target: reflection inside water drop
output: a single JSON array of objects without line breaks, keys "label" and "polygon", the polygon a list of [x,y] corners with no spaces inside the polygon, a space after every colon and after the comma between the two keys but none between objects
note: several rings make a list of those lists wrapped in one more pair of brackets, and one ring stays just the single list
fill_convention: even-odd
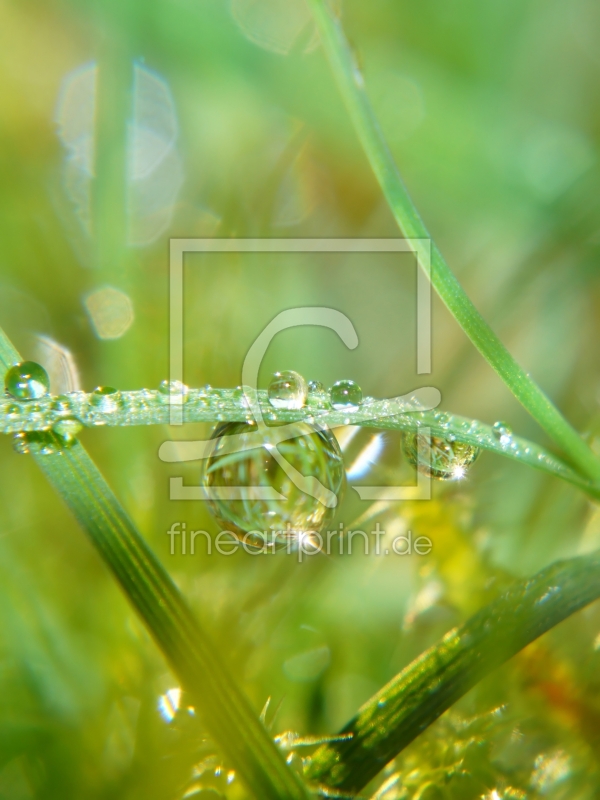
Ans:
[{"label": "reflection inside water drop", "polygon": [[408,461],[421,473],[440,480],[459,480],[465,477],[469,468],[479,455],[479,450],[474,446],[457,441],[451,441],[450,437],[444,438],[406,431],[403,435],[403,448]]},{"label": "reflection inside water drop", "polygon": [[5,373],[5,391],[16,399],[29,401],[39,399],[48,394],[50,387],[50,383],[48,375],[44,368],[36,362],[30,361],[25,361],[14,365]]},{"label": "reflection inside water drop", "polygon": [[[229,422],[218,426],[213,433],[214,445],[211,456],[205,463],[202,484],[212,498],[206,503],[224,531],[229,531],[250,545],[260,548],[275,541],[279,547],[290,541],[310,546],[311,534],[320,532],[334,517],[336,506],[330,506],[298,487],[293,476],[289,476],[273,455],[275,449],[301,477],[318,480],[322,486],[340,500],[345,486],[345,474],[342,456],[335,437],[328,431],[317,430],[304,422],[296,424],[297,437],[280,442],[277,439],[277,426],[257,434],[255,425],[245,422]],[[262,437],[262,446],[254,446],[257,435]],[[234,448],[239,448],[239,452],[228,452]]]},{"label": "reflection inside water drop", "polygon": [[268,401],[275,409],[292,410],[298,410],[305,406],[308,394],[308,388],[303,376],[296,372],[290,370],[275,373],[268,387]]}]

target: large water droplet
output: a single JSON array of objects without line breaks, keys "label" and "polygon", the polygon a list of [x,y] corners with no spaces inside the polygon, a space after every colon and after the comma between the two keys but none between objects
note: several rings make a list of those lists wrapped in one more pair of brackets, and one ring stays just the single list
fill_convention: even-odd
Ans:
[{"label": "large water droplet", "polygon": [[[335,437],[328,431],[318,430],[304,422],[296,424],[297,436],[278,443],[277,426],[258,433],[256,426],[246,422],[228,422],[218,426],[213,433],[214,445],[210,458],[206,461],[202,484],[210,493],[209,508],[223,529],[229,531],[249,545],[261,548],[272,543],[281,546],[290,541],[298,543],[321,531],[332,520],[335,513],[335,505],[322,502],[318,492],[308,493],[307,489],[314,488],[314,480],[340,500],[345,486],[345,473],[341,451]],[[303,489],[297,487],[298,478],[288,475],[272,454],[275,448],[291,467],[307,479]],[[256,436],[262,437],[262,446],[255,447]],[[234,447],[239,452],[230,452]]]},{"label": "large water droplet", "polygon": [[303,376],[294,371],[282,371],[274,374],[268,388],[268,398],[271,405],[276,409],[295,410],[303,408],[306,404],[308,393],[308,388]]},{"label": "large water droplet", "polygon": [[26,361],[14,365],[8,370],[5,376],[5,388],[6,392],[16,399],[23,400],[34,400],[42,398],[49,392],[50,384],[48,376],[44,368],[35,362],[31,361]]},{"label": "large water droplet", "polygon": [[362,402],[363,397],[361,387],[355,382],[351,380],[342,380],[335,383],[330,391],[331,404],[334,409],[340,411],[356,411]]},{"label": "large water droplet", "polygon": [[434,436],[428,436],[422,433],[405,432],[403,436],[403,448],[409,462],[422,474],[442,480],[458,480],[465,477],[469,467],[475,460],[479,454],[478,448],[465,443]]},{"label": "large water droplet", "polygon": [[492,427],[492,432],[495,437],[503,447],[507,447],[511,444],[512,438],[512,430],[508,424],[501,421],[496,421]]}]

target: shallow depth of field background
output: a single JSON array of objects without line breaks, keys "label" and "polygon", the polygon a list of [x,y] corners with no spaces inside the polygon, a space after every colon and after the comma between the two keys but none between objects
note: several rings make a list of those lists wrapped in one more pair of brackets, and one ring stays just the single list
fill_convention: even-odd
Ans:
[{"label": "shallow depth of field background", "polygon": [[[136,0],[32,3],[5,0],[0,9],[0,321],[23,354],[53,369],[54,391],[107,384],[123,389],[154,387],[168,374],[168,241],[171,236],[386,237],[398,235],[343,109],[302,0]],[[600,432],[598,354],[600,216],[599,9],[594,0],[516,2],[343,0],[343,20],[374,105],[407,184],[433,235],[473,300],[510,349],[577,427],[592,440]],[[435,485],[432,502],[400,504],[377,517],[391,538],[409,530],[433,540],[429,557],[320,556],[299,564],[295,557],[208,556],[170,556],[167,531],[173,522],[217,532],[203,505],[168,500],[170,474],[198,483],[200,464],[164,465],[156,454],[165,438],[203,438],[210,429],[200,425],[181,430],[128,428],[87,430],[82,437],[131,515],[190,601],[259,713],[269,696],[273,735],[291,729],[304,735],[332,733],[405,664],[501,591],[511,577],[531,574],[554,560],[600,547],[600,515],[575,488],[485,453],[462,483]],[[213,753],[200,722],[183,708],[170,723],[158,712],[158,698],[177,683],[88,542],[28,458],[14,453],[6,436],[0,442],[0,798],[173,800],[212,784],[231,799],[246,796],[240,784],[194,777],[193,768]],[[517,433],[548,444],[436,299],[433,308],[433,374],[416,376],[415,264],[411,256],[190,256],[185,267],[185,380],[189,385],[237,386],[246,350],[273,316],[285,308],[320,304],[344,311],[355,324],[361,344],[352,353],[328,330],[295,329],[275,339],[261,370],[261,387],[276,369],[295,369],[328,385],[341,378],[355,378],[369,396],[394,396],[426,384],[440,387],[443,409],[489,422],[506,419]],[[566,622],[485,681],[398,759],[406,784],[382,798],[594,798],[600,794],[600,611],[596,605]],[[395,435],[385,434],[385,451],[362,482],[414,481]],[[350,489],[335,522],[348,526],[373,511]],[[59,347],[72,353],[71,370],[57,370]],[[353,442],[349,460],[370,440],[363,432]]]}]

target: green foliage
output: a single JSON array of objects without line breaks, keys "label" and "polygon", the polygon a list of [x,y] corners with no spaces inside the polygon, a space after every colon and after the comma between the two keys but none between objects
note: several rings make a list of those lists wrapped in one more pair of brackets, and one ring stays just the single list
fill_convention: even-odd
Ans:
[{"label": "green foliage", "polygon": [[[12,397],[0,399],[2,430],[18,438],[0,441],[1,687],[0,798],[156,798],[222,796],[303,797],[301,752],[313,790],[329,797],[341,786],[381,800],[590,799],[598,795],[598,608],[592,607],[550,633],[458,700],[475,682],[541,633],[595,597],[598,565],[597,461],[597,115],[587,99],[597,80],[593,3],[526,5],[364,3],[346,0],[342,30],[320,0],[310,0],[344,100],[391,209],[390,216],[367,168],[316,42],[308,11],[248,16],[244,2],[50,3],[42,7],[6,6],[0,21],[6,34],[0,75],[4,123],[0,160],[7,181],[0,192],[1,318],[26,359],[39,360],[39,334],[74,351],[84,387],[116,386],[120,392],[42,399],[34,407]],[[410,485],[415,475],[400,452],[400,435],[420,428],[485,451],[464,481],[434,486],[431,503],[364,503],[350,490],[338,517],[346,534],[381,523],[387,546],[397,535],[427,535],[434,544],[430,556],[377,558],[346,549],[327,558],[208,556],[204,537],[194,553],[170,552],[167,532],[174,522],[216,532],[203,506],[167,500],[169,475],[198,486],[198,463],[164,464],[155,457],[165,439],[207,439],[210,422],[248,418],[238,390],[192,388],[184,409],[186,426],[167,428],[170,411],[156,388],[168,373],[167,236],[384,237],[428,235],[395,168],[396,160],[457,277],[435,247],[431,278],[452,318],[435,300],[433,375],[414,375],[414,277],[394,256],[191,258],[186,261],[185,377],[190,386],[236,386],[247,346],[283,306],[324,305],[348,311],[362,340],[350,354],[325,331],[288,331],[273,342],[260,375],[291,368],[328,386],[354,378],[371,397],[394,397],[425,383],[441,387],[444,411],[410,412],[385,400],[366,400],[351,418],[361,429],[345,450],[347,465],[383,430],[385,449],[363,482]],[[179,115],[178,147],[186,178],[170,222],[154,243],[131,246],[126,170],[133,59],[141,59],[171,86]],[[68,195],[81,177],[56,142],[53,109],[66,73],[98,57],[95,149],[87,221]],[[308,411],[274,411],[261,391],[262,408],[274,423],[319,418],[345,436],[347,413],[317,404]],[[90,302],[107,290],[131,315],[116,339],[105,338]],[[36,469],[36,463],[65,500],[105,561],[96,558]],[[90,428],[80,433],[129,511],[125,512],[78,441],[75,416]],[[271,738],[287,728],[293,752],[285,765]],[[174,702],[167,691],[184,686],[180,705],[163,719],[155,706]],[[497,373],[483,372],[455,320]],[[354,734],[311,751],[321,736],[340,729]],[[0,345],[5,367],[20,359],[6,339]],[[106,563],[120,582],[131,609],[106,575]],[[292,19],[301,21],[297,39],[286,45]],[[385,146],[367,91],[390,144]],[[258,717],[268,697],[267,730]],[[539,443],[536,421],[550,438]],[[454,701],[457,705],[421,734]]]}]

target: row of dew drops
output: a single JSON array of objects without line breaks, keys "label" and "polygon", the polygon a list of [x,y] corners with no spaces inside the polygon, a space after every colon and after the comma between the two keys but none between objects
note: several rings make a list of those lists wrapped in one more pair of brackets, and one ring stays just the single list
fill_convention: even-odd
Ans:
[{"label": "row of dew drops", "polygon": [[[328,391],[320,381],[307,381],[298,373],[290,370],[274,373],[267,391],[268,402],[275,411],[301,410],[306,407],[327,408],[351,414],[359,409],[363,402],[362,388],[353,380],[339,380]],[[403,432],[404,451],[410,463],[421,472],[441,480],[456,480],[464,477],[468,468],[476,460],[479,450],[475,446],[457,441],[453,435],[428,437],[414,432]],[[89,407],[87,416],[93,424],[103,424],[107,416],[122,409],[122,393],[113,387],[99,386],[89,396],[80,391],[52,399],[51,410],[56,417],[50,428],[66,443],[72,441],[85,425],[77,414],[87,402]],[[20,402],[6,407],[7,419],[23,417],[31,426],[38,420],[42,429],[46,410],[38,404],[49,397],[50,382],[45,369],[34,361],[25,361],[12,366],[5,375],[6,394]],[[185,403],[189,388],[177,381],[162,381],[156,393],[146,390],[126,394],[136,401],[140,412],[156,397],[160,401],[169,403],[178,396]],[[28,453],[32,442],[40,443],[44,439],[35,431],[16,433],[15,448],[18,452]],[[493,432],[501,445],[508,446],[512,441],[512,433],[507,424],[499,422],[493,426]],[[42,454],[53,452],[57,449],[49,441],[38,449]],[[346,421],[351,424],[350,416]]]}]

